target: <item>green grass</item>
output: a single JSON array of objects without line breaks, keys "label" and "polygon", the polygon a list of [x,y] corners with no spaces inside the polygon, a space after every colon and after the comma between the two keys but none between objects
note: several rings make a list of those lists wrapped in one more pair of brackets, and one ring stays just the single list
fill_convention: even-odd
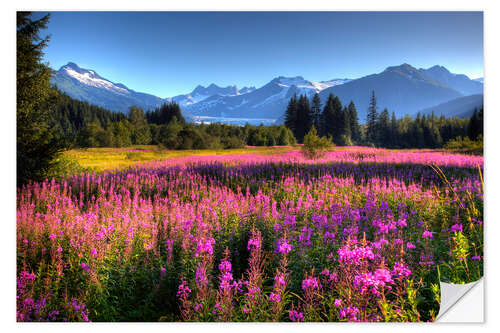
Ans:
[{"label": "green grass", "polygon": [[247,147],[239,149],[209,150],[172,150],[160,149],[156,146],[152,145],[137,145],[135,146],[120,148],[88,148],[74,149],[64,152],[64,156],[69,159],[77,162],[82,168],[90,168],[96,171],[113,170],[121,170],[141,162],[154,161],[162,161],[172,158],[199,155],[217,155],[240,154],[254,153],[261,154],[277,154],[295,150],[298,148],[289,146],[275,147]]}]

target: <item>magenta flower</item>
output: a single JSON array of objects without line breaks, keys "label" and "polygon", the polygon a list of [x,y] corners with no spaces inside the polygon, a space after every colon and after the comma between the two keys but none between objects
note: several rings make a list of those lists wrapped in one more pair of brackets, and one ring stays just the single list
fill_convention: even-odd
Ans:
[{"label": "magenta flower", "polygon": [[289,319],[294,322],[302,322],[304,321],[304,317],[302,313],[300,312],[294,311],[296,310],[292,310],[290,311],[289,312]]},{"label": "magenta flower", "polygon": [[422,235],[422,238],[429,238],[429,239],[433,238],[433,236],[432,232],[431,232],[427,230],[425,230]]},{"label": "magenta flower", "polygon": [[316,277],[311,277],[313,278],[309,278],[302,281],[302,289],[305,291],[310,290],[312,291],[321,289],[321,285]]},{"label": "magenta flower", "polygon": [[282,239],[284,238],[278,240],[278,252],[283,254],[286,255],[292,250],[292,246],[288,243],[287,243],[286,239]]},{"label": "magenta flower", "polygon": [[269,300],[273,302],[278,303],[282,300],[281,299],[280,295],[273,292],[271,292],[269,296]]},{"label": "magenta flower", "polygon": [[257,237],[255,238],[251,238],[248,242],[247,249],[250,250],[256,250],[260,249],[261,245],[261,239]]}]

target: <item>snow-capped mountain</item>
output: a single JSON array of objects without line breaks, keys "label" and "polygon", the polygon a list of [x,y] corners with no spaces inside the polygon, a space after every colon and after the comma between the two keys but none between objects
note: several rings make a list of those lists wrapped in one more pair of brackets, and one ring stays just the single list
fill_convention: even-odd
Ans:
[{"label": "snow-capped mountain", "polygon": [[243,87],[242,89],[238,89],[236,85],[224,87],[220,87],[213,83],[206,87],[199,85],[189,94],[179,95],[167,99],[165,100],[177,102],[181,107],[185,107],[202,101],[212,96],[233,96],[242,95],[254,91],[256,87]]},{"label": "snow-capped mountain", "polygon": [[[68,63],[53,74],[51,83],[72,97],[119,112],[128,112],[129,106],[136,105],[148,111],[164,103],[173,101],[179,104],[188,121],[203,122],[211,122],[216,121],[241,124],[247,122],[256,124],[263,123],[268,124],[281,123],[289,100],[295,94],[299,95],[304,94],[311,98],[317,92],[324,104],[330,93],[337,95],[345,106],[351,101],[355,103],[360,121],[364,123],[372,90],[375,91],[379,111],[386,107],[399,117],[436,106],[465,96],[483,94],[483,84],[478,80],[472,80],[464,75],[451,73],[443,66],[434,66],[427,69],[417,69],[407,64],[388,67],[383,72],[356,79],[334,79],[326,81],[309,81],[300,76],[292,77],[278,76],[260,88],[244,87],[239,89],[234,84],[223,88],[213,83],[206,87],[199,85],[190,93],[167,98],[162,98],[148,94],[134,91],[122,84],[114,83],[102,77],[92,70],[84,69],[73,63]],[[446,104],[446,113],[454,112],[449,109],[458,103]]]},{"label": "snow-capped mountain", "polygon": [[482,77],[478,78],[472,80],[474,81],[479,82],[483,84],[484,84],[484,78]]},{"label": "snow-capped mountain", "polygon": [[337,79],[328,81],[318,82],[306,80],[302,76],[292,77],[279,76],[265,85],[257,89],[248,89],[249,92],[236,94],[226,95],[216,94],[195,103],[184,104],[184,108],[194,116],[207,117],[250,118],[277,119],[283,114],[290,99],[295,94],[304,94],[311,97],[316,93],[333,86],[342,84],[349,81],[349,79]]},{"label": "snow-capped mountain", "polygon": [[69,62],[67,65],[63,66],[57,71],[53,73],[51,80],[51,84],[72,97],[81,100],[115,111],[127,113],[131,105],[139,106],[145,110],[152,109],[161,105],[165,100],[156,96],[144,93],[137,92],[128,88],[124,85],[119,83],[114,83],[98,75],[95,71],[81,68],[75,63]]}]

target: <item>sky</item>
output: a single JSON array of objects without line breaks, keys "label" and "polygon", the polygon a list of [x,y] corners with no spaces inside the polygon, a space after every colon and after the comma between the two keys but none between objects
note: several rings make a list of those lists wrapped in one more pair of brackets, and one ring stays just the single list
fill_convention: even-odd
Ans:
[{"label": "sky", "polygon": [[52,36],[45,52],[45,60],[55,70],[71,61],[83,68],[94,70],[103,77],[115,83],[122,83],[131,89],[152,94],[163,98],[191,92],[197,85],[207,86],[212,83],[222,86],[230,85],[259,87],[279,76],[302,76],[308,80],[319,81],[341,78],[356,78],[381,72],[387,67],[407,63],[417,68],[426,68],[436,65],[444,66],[454,73],[466,74],[471,78],[483,77],[483,12],[95,12],[51,12],[49,26],[43,33]]}]

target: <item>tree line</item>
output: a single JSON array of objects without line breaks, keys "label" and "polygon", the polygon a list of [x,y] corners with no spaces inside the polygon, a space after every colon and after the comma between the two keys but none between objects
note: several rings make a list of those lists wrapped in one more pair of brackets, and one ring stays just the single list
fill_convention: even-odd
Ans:
[{"label": "tree line", "polygon": [[390,148],[441,148],[447,142],[458,137],[467,137],[473,141],[483,136],[483,109],[475,110],[471,118],[448,118],[441,116],[417,114],[415,118],[407,115],[397,120],[394,110],[391,115],[386,107],[379,113],[375,91],[372,91],[365,125],[360,125],[356,107],[352,101],[347,105],[343,105],[338,97],[330,94],[325,104],[322,104],[318,94],[314,95],[311,100],[305,95],[299,96],[295,95],[290,99],[285,114],[285,126],[292,131],[298,142],[302,143],[306,134],[314,127],[320,136],[329,137],[335,145],[343,146],[358,145],[372,146]]},{"label": "tree line", "polygon": [[65,142],[67,147],[126,147],[132,145],[160,145],[169,149],[218,149],[241,148],[247,145],[256,146],[290,145],[296,143],[293,133],[284,126],[257,126],[251,125],[239,126],[216,123],[208,124],[191,124],[186,122],[177,103],[166,103],[153,110],[144,111],[136,106],[131,106],[128,115],[113,112],[90,104],[86,102],[76,100],[56,89],[53,93],[54,110],[51,117],[51,126],[60,139]]}]

